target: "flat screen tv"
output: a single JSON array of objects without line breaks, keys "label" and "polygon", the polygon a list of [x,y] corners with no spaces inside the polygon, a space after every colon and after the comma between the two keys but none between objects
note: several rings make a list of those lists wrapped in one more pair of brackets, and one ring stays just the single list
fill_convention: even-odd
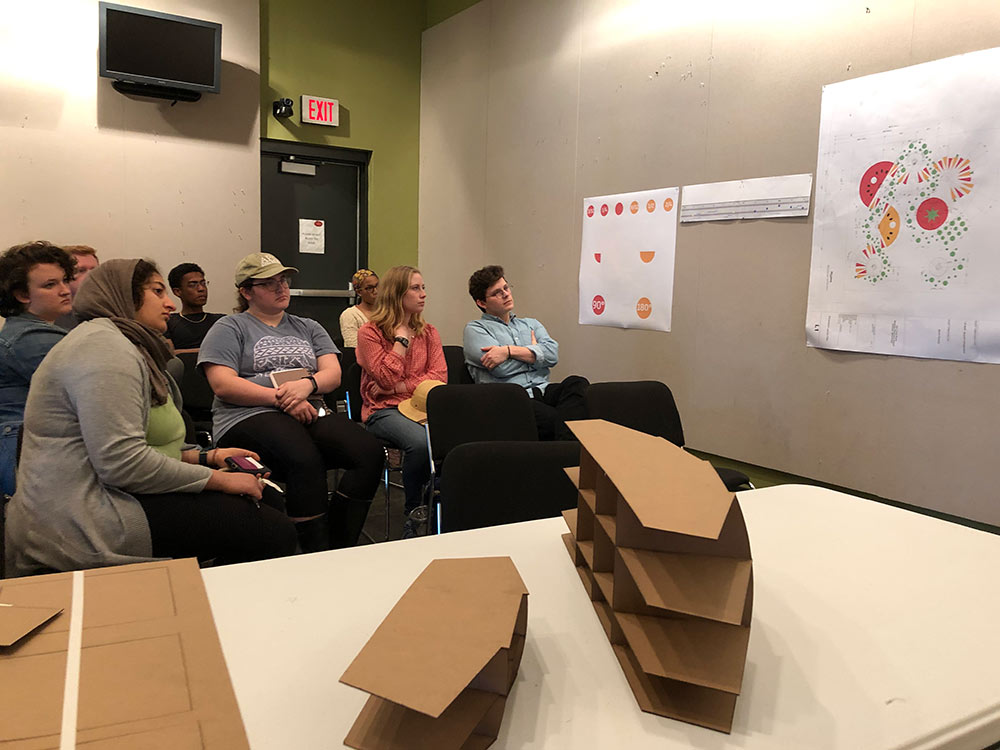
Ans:
[{"label": "flat screen tv", "polygon": [[153,90],[160,89],[218,93],[220,89],[221,45],[222,24],[105,2],[99,2],[100,31],[100,76],[138,85],[132,91],[141,90],[144,85]]}]

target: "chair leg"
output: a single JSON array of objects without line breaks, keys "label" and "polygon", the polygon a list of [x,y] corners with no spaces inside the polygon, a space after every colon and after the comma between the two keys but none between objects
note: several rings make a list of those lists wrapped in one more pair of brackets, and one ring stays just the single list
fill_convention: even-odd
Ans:
[{"label": "chair leg", "polygon": [[383,480],[385,496],[385,532],[384,541],[389,541],[390,535],[390,489],[389,476],[388,451],[386,451],[386,463],[383,474]]}]

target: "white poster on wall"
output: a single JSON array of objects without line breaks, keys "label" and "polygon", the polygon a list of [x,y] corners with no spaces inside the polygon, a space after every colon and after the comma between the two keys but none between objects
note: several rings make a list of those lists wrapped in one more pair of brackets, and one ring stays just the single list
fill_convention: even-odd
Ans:
[{"label": "white poster on wall", "polygon": [[806,329],[807,345],[824,348],[953,360],[1000,362],[1000,250],[997,243],[997,210],[1000,205],[1000,93],[995,72],[1000,68],[1000,49],[990,49],[830,85],[823,89],[816,187],[816,203]]},{"label": "white poster on wall", "polygon": [[299,219],[299,253],[320,254],[325,254],[325,222],[317,219]]},{"label": "white poster on wall", "polygon": [[583,224],[579,284],[580,291],[579,320],[581,324],[670,331],[679,188],[673,187],[637,192],[587,198],[583,202]]}]

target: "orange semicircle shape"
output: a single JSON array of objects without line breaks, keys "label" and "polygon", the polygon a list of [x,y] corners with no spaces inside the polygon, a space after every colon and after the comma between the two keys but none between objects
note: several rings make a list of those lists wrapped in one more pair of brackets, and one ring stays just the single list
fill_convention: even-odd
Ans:
[{"label": "orange semicircle shape", "polygon": [[648,263],[652,261],[655,255],[655,251],[640,251],[639,254],[641,259],[643,263]]}]

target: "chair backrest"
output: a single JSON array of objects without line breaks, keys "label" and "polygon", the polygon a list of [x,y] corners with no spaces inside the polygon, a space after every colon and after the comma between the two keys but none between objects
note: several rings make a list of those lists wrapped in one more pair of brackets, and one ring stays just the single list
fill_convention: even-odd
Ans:
[{"label": "chair backrest", "polygon": [[428,422],[434,461],[442,461],[454,446],[469,442],[505,440],[520,441],[537,441],[537,430],[530,398],[523,388],[514,384],[489,384],[485,385],[450,385],[440,386],[430,391],[427,401]]},{"label": "chair backrest", "polygon": [[344,390],[350,417],[353,421],[360,422],[362,409],[361,382],[362,371],[360,366],[356,361],[347,367],[343,374],[341,386]]},{"label": "chair backrest", "polygon": [[448,384],[473,384],[474,382],[465,363],[464,352],[463,347],[452,345],[442,347],[446,361],[448,372]]},{"label": "chair backrest", "polygon": [[356,362],[355,348],[342,347],[342,343],[337,345],[340,350],[339,361],[342,373],[340,386],[332,391],[324,395],[324,402],[332,409],[336,409],[337,402],[346,400],[346,395],[347,389],[345,384],[347,372]]},{"label": "chair backrest", "polygon": [[562,467],[579,465],[580,451],[579,443],[568,441],[543,442],[503,441],[499,442],[470,442],[455,447],[447,456],[441,475],[440,516],[441,531],[456,531],[558,516],[562,511],[577,506],[577,488],[564,472]]},{"label": "chair backrest", "polygon": [[633,381],[629,382],[611,382],[590,384],[587,392],[586,401],[590,417],[616,423],[645,433],[662,437],[680,447],[684,447],[684,436],[680,416],[669,387],[658,381]]},{"label": "chair backrest", "polygon": [[212,406],[214,394],[204,374],[197,366],[198,352],[181,352],[176,355],[184,363],[184,374],[179,384],[185,408],[195,422],[212,422]]}]

